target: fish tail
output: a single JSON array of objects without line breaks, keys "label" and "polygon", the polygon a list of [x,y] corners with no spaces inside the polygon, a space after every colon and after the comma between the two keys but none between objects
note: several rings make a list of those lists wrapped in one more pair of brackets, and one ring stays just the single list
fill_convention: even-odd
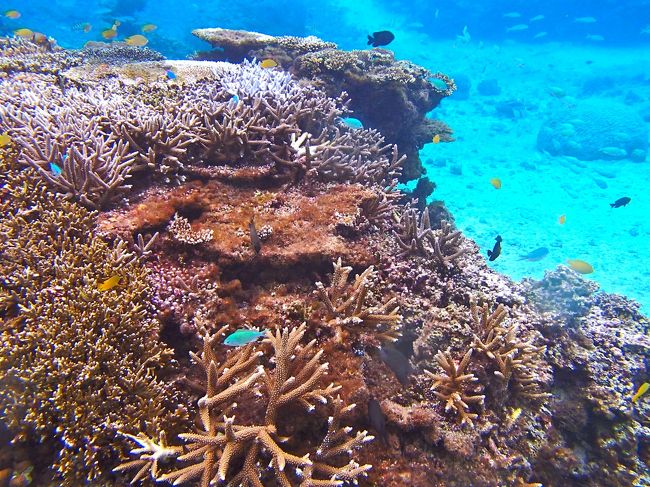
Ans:
[{"label": "fish tail", "polygon": [[491,250],[487,250],[487,253],[488,257],[491,257],[493,252]]},{"label": "fish tail", "polygon": [[611,206],[609,207],[613,207],[611,208],[615,207],[615,203],[613,203],[609,205]]},{"label": "fish tail", "polygon": [[368,41],[367,43],[368,45],[372,45],[374,41],[374,38],[370,35],[366,36],[368,37]]}]

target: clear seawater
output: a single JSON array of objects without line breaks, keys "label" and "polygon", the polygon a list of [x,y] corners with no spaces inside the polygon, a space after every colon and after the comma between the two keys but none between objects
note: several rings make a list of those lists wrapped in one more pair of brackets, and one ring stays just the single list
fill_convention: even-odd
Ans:
[{"label": "clear seawater", "polygon": [[[79,48],[88,40],[101,41],[101,31],[120,21],[116,41],[141,32],[142,25],[153,22],[158,28],[147,34],[149,46],[171,59],[182,59],[209,46],[191,35],[192,29],[204,27],[243,29],[276,35],[317,36],[337,43],[342,49],[366,49],[366,34],[380,30],[392,30],[396,39],[388,46],[398,57],[453,76],[464,87],[429,115],[446,121],[454,130],[455,143],[427,144],[420,153],[430,179],[438,186],[431,198],[443,200],[455,217],[456,224],[486,252],[499,234],[503,239],[503,254],[490,266],[514,278],[541,277],[545,271],[574,258],[588,261],[595,271],[585,277],[597,281],[605,291],[623,294],[640,301],[646,314],[650,309],[650,159],[610,158],[612,137],[620,141],[633,132],[645,132],[645,149],[650,118],[650,3],[646,1],[449,1],[445,2],[413,1],[207,1],[184,2],[157,0],[74,1],[16,0],[2,3],[2,11],[18,9],[21,18],[0,17],[0,35],[10,35],[16,29],[25,27],[54,37],[62,47]],[[592,121],[570,116],[572,110],[581,115],[584,105],[599,110],[601,124],[589,127],[592,144],[605,149],[603,158],[588,160],[540,150],[537,141],[538,130],[559,112],[570,114],[559,129],[565,137]],[[520,260],[520,256],[540,247],[548,247],[549,255],[540,261]],[[632,199],[627,207],[613,208],[609,205],[624,195]],[[502,189],[495,189],[489,180],[499,177]],[[489,84],[499,87],[498,93],[489,94]],[[621,112],[629,125],[617,123]],[[93,27],[86,33],[81,27],[88,22]],[[559,215],[566,215],[565,224],[559,224]]]}]

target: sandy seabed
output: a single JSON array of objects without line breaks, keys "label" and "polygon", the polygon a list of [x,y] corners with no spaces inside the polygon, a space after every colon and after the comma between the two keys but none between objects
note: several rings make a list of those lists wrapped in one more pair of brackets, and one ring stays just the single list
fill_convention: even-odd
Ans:
[{"label": "sandy seabed", "polygon": [[[641,99],[630,106],[643,114],[650,114],[650,74],[645,66],[650,66],[648,50],[616,49],[551,43],[528,46],[512,42],[496,45],[471,41],[467,44],[440,43],[426,50],[427,54],[415,56],[413,61],[454,76],[467,75],[472,83],[469,99],[462,100],[446,99],[433,113],[453,127],[456,141],[449,144],[427,144],[421,153],[429,177],[438,186],[431,199],[442,199],[455,216],[457,225],[485,251],[492,248],[496,234],[503,237],[503,254],[490,265],[518,280],[527,276],[542,278],[544,271],[571,259],[583,259],[593,266],[594,272],[587,277],[599,283],[604,291],[623,294],[640,302],[646,314],[650,311],[650,220],[650,161],[578,161],[569,157],[552,157],[536,148],[537,133],[548,113],[560,105],[598,98],[621,104],[631,91]],[[522,102],[526,108],[514,117],[498,115],[496,105],[509,100]],[[482,96],[477,90],[478,82],[492,78],[497,79],[502,92],[495,96]],[[617,80],[596,93],[585,94],[583,87],[586,81],[610,76]],[[538,262],[530,262],[519,257],[539,247],[548,247],[550,255]],[[612,209],[609,204],[623,196],[633,199],[627,207]],[[498,191],[489,183],[493,177],[503,181]],[[566,224],[559,225],[558,217],[566,214]],[[559,88],[566,94],[562,98],[556,95]]]}]

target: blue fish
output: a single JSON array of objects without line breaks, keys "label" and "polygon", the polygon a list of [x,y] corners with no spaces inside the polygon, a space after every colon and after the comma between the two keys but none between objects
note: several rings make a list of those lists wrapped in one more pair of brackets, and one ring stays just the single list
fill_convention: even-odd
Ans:
[{"label": "blue fish", "polygon": [[352,117],[341,118],[342,123],[349,127],[349,128],[358,129],[362,129],[364,128],[363,124],[359,119]]},{"label": "blue fish", "polygon": [[50,169],[55,176],[60,176],[62,172],[62,168],[56,164],[52,162],[49,163]]},{"label": "blue fish", "polygon": [[227,336],[224,341],[224,345],[236,347],[243,346],[256,341],[257,339],[266,335],[266,330],[259,331],[247,329],[239,329]]},{"label": "blue fish", "polygon": [[238,95],[234,94],[230,100],[231,102],[235,103],[235,104],[239,102],[239,98]]},{"label": "blue fish", "polygon": [[167,78],[171,80],[176,79],[176,74],[171,70],[167,70],[166,73],[165,72]]},{"label": "blue fish", "polygon": [[519,260],[538,261],[545,257],[549,254],[549,250],[545,247],[541,247],[534,250],[526,255],[522,255]]}]

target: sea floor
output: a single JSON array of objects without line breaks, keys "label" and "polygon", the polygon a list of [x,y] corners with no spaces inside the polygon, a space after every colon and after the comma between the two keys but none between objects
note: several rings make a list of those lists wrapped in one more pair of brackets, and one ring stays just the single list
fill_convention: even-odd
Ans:
[{"label": "sea floor", "polygon": [[[472,85],[468,99],[445,99],[432,115],[445,121],[453,128],[456,141],[448,144],[427,144],[421,152],[428,176],[438,187],[430,198],[443,200],[455,217],[457,226],[486,251],[492,248],[496,235],[503,236],[502,255],[489,265],[515,279],[531,276],[540,279],[545,271],[574,258],[590,262],[595,271],[586,277],[599,283],[604,291],[626,295],[640,302],[645,313],[650,312],[650,158],[644,162],[620,161],[580,161],[571,157],[553,157],[536,149],[537,133],[548,113],[562,104],[570,105],[588,98],[597,98],[620,104],[624,103],[644,114],[650,114],[650,51],[555,44],[523,45],[513,42],[497,45],[472,42],[465,44],[456,42],[438,43],[423,50],[426,54],[415,54],[410,59],[433,70],[470,78]],[[502,93],[492,96],[479,95],[476,87],[481,80],[496,78]],[[526,106],[513,116],[498,114],[497,105],[510,99]],[[521,260],[520,256],[540,247],[548,247],[548,257],[536,262]],[[627,207],[612,209],[609,204],[623,196],[633,199]],[[498,191],[489,183],[492,178],[500,178],[503,186]],[[566,222],[561,226],[559,216],[566,215]]]}]

